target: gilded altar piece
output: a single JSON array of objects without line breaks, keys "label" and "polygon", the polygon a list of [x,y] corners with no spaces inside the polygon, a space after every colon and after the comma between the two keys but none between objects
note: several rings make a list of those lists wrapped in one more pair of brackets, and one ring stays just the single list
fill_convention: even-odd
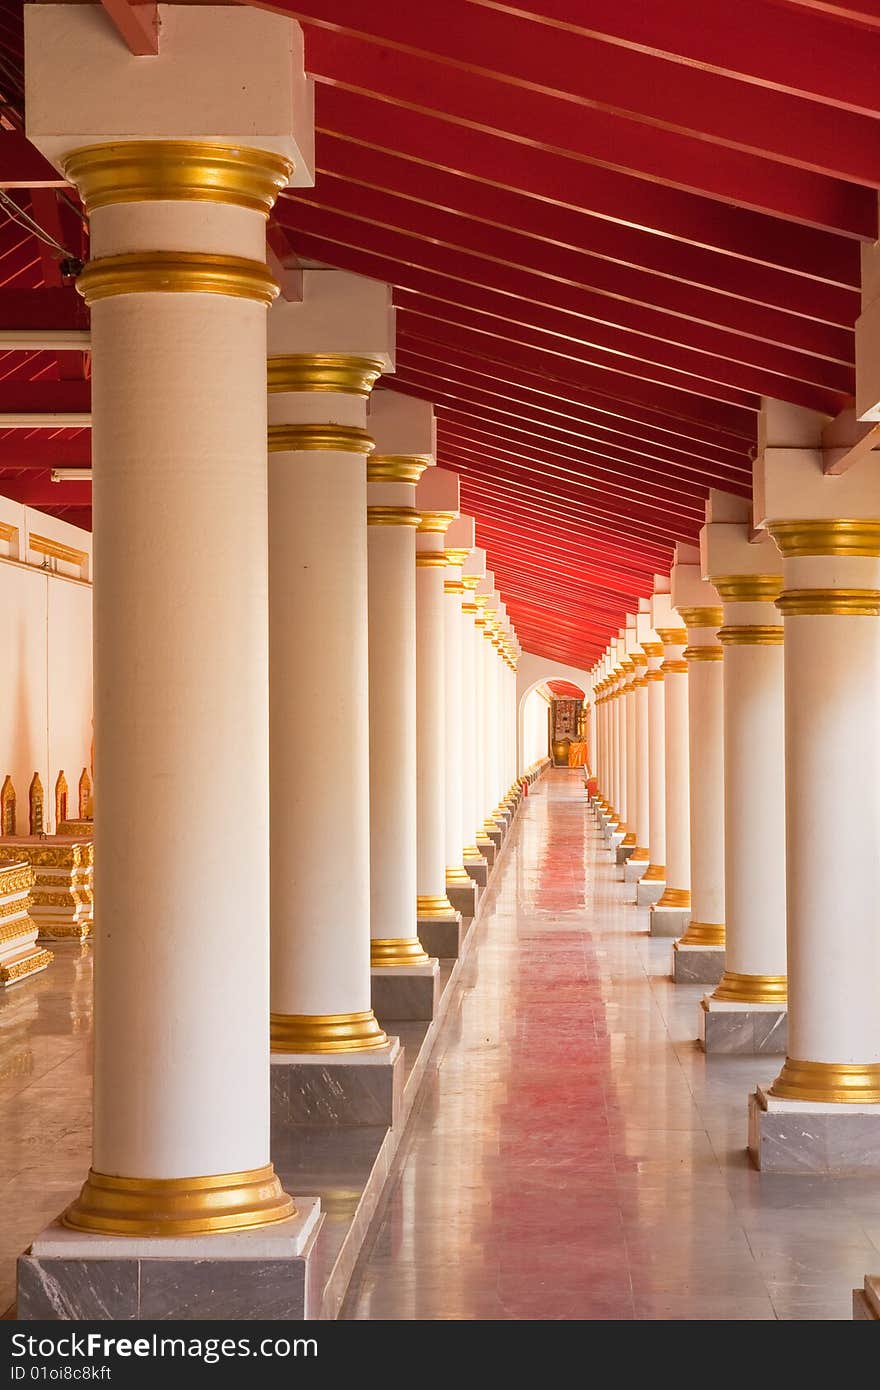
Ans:
[{"label": "gilded altar piece", "polygon": [[34,871],[21,855],[12,861],[0,865],[0,987],[6,988],[47,967],[53,960],[53,954],[37,945],[38,929],[29,912],[30,896],[35,880]]}]

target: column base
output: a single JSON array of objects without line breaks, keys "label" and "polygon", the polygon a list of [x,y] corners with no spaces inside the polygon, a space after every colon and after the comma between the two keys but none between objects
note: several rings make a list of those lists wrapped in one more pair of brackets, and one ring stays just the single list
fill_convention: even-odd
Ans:
[{"label": "column base", "polygon": [[853,1289],[853,1320],[880,1320],[880,1276],[865,1276],[863,1289]]},{"label": "column base", "polygon": [[840,1175],[868,1172],[880,1173],[880,1104],[829,1103],[782,1100],[760,1087],[749,1097],[749,1154],[755,1166],[763,1172]]},{"label": "column base", "polygon": [[649,862],[648,858],[641,855],[638,847],[628,859],[625,865],[624,882],[637,882],[645,873],[649,866]]},{"label": "column base", "polygon": [[494,827],[486,826],[486,836],[490,840],[494,847],[496,855],[500,852],[501,847],[506,831],[506,826],[503,830],[499,824]]},{"label": "column base", "polygon": [[636,905],[641,906],[649,906],[657,902],[662,896],[666,886],[664,879],[648,878],[648,871],[639,880],[636,886]]},{"label": "column base", "polygon": [[700,1003],[698,1018],[698,1041],[706,1053],[751,1055],[764,1054],[784,1054],[787,1046],[787,1009],[774,1004],[734,1003],[717,1000],[707,995]]},{"label": "column base", "polygon": [[296,1216],[263,1228],[225,1234],[156,1238],[92,1235],[64,1228],[57,1221],[45,1230],[17,1262],[17,1316],[20,1321],[67,1320],[158,1321],[166,1318],[171,1307],[176,1318],[186,1320],[307,1320],[315,1316],[317,1291],[310,1267],[317,1234],[323,1218],[318,1197],[296,1198]]},{"label": "column base", "polygon": [[[494,839],[490,839],[488,835],[481,833],[477,839],[477,846],[480,852],[487,864],[489,871],[493,867],[498,850],[500,846],[496,844]],[[470,870],[470,866],[466,866]]]},{"label": "column base", "polygon": [[442,959],[454,959],[459,956],[467,929],[466,923],[459,913],[449,920],[423,918],[418,919],[417,924],[418,935],[424,949],[430,957]]},{"label": "column base", "polygon": [[691,907],[675,907],[663,905],[659,902],[654,902],[650,909],[650,924],[649,931],[652,936],[670,937],[677,938],[682,935],[691,917]]},{"label": "column base", "polygon": [[458,878],[451,880],[447,877],[446,888],[446,894],[455,911],[465,918],[471,918],[475,917],[479,894],[477,883],[462,869],[463,880]]},{"label": "column base", "polygon": [[371,972],[371,1000],[374,1013],[383,1024],[388,1021],[431,1021],[434,1017],[439,997],[439,962],[435,957],[420,965],[397,967],[372,967]]},{"label": "column base", "polygon": [[673,948],[673,979],[676,984],[717,984],[723,974],[725,963],[725,951],[723,947],[716,947],[690,944],[683,941],[675,941]]},{"label": "column base", "polygon": [[469,859],[465,860],[464,865],[466,871],[478,888],[484,888],[488,885],[489,864],[486,858],[481,855],[479,859]]},{"label": "column base", "polygon": [[399,1116],[404,1084],[404,1054],[398,1037],[390,1037],[383,1048],[367,1052],[340,1053],[333,1055],[301,1054],[272,1054],[270,1061],[271,1122],[273,1142],[278,1135],[292,1127],[315,1125],[376,1125],[394,1127]]},{"label": "column base", "polygon": [[632,855],[635,849],[635,844],[626,844],[626,836],[615,847],[615,861],[618,866],[625,865]]}]

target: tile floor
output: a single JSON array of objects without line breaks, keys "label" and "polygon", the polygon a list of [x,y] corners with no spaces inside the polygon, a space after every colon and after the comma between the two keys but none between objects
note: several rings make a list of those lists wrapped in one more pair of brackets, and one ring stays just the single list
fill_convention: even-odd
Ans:
[{"label": "tile floor", "polygon": [[[880,1180],[764,1177],[750,1169],[745,1156],[745,1099],[756,1081],[772,1079],[774,1059],[705,1058],[693,1042],[700,986],[673,988],[668,976],[671,944],[646,937],[647,913],[629,904],[586,806],[579,773],[554,773],[531,792],[494,883],[401,1155],[396,1183],[352,1281],[344,1316],[356,1319],[849,1319],[851,1290],[869,1271],[880,1272]],[[91,949],[60,947],[53,970],[0,996],[0,1311],[14,1298],[14,1257],[76,1192],[89,1162],[91,987]],[[311,1135],[278,1158],[293,1191],[321,1191],[333,1224],[350,1220],[375,1136]]]},{"label": "tile floor", "polygon": [[773,1058],[705,1058],[694,1042],[700,986],[673,987],[669,978],[671,943],[647,937],[647,913],[628,902],[634,891],[620,883],[587,807],[579,774],[559,772],[542,781],[527,801],[463,977],[461,1007],[447,1023],[420,1106],[400,1155],[396,1184],[352,1280],[343,1316],[352,1319],[849,1319],[852,1290],[869,1270],[880,1271],[880,1182],[869,1178],[830,1180],[757,1174],[745,1158],[746,1096],[757,1080],[770,1081],[779,1065]]}]

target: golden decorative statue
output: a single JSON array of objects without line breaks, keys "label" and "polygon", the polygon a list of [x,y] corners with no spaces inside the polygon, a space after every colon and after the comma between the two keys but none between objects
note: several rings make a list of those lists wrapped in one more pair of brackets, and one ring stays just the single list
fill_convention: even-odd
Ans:
[{"label": "golden decorative statue", "polygon": [[79,806],[78,815],[80,820],[92,819],[94,814],[93,807],[93,784],[88,769],[84,767],[81,774],[78,787],[79,799]]},{"label": "golden decorative statue", "polygon": [[55,786],[55,822],[56,828],[67,819],[68,801],[68,786],[63,769],[58,774]]},{"label": "golden decorative statue", "polygon": [[16,796],[11,776],[7,774],[0,790],[0,832],[5,836],[16,836]]},{"label": "golden decorative statue", "polygon": [[29,788],[29,832],[31,836],[44,834],[44,793],[39,773],[35,772]]}]

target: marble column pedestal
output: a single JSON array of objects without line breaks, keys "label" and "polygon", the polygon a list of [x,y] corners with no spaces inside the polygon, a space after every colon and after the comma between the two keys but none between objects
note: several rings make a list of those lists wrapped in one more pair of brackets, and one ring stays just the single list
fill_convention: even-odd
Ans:
[{"label": "marble column pedestal", "polygon": [[430,957],[443,959],[458,958],[467,928],[460,912],[448,918],[419,918],[417,922],[417,933],[423,949]]},{"label": "marble column pedestal", "polygon": [[389,1021],[430,1021],[434,1018],[439,997],[439,962],[436,957],[421,965],[377,967],[371,968],[371,999],[373,1011],[382,1025]]},{"label": "marble column pedestal", "polygon": [[670,937],[677,938],[684,934],[685,930],[693,915],[690,907],[685,908],[669,907],[661,907],[656,902],[651,905],[650,912],[650,924],[649,931],[652,936]]},{"label": "marble column pedestal", "polygon": [[489,865],[486,859],[482,857],[477,860],[467,858],[464,862],[464,867],[471,878],[478,888],[483,888],[487,886],[489,870]]},{"label": "marble column pedestal", "polygon": [[650,906],[658,901],[665,890],[666,885],[664,880],[651,879],[647,881],[643,876],[636,885],[636,905],[641,906]]},{"label": "marble column pedestal", "polygon": [[500,850],[506,833],[506,829],[496,823],[495,828],[487,828],[487,836],[494,846],[496,857]]},{"label": "marble column pedestal", "polygon": [[618,866],[624,866],[631,856],[635,849],[635,845],[627,845],[622,841],[615,846],[615,861]]},{"label": "marble column pedestal", "polygon": [[721,947],[713,947],[676,941],[673,948],[673,979],[676,984],[689,984],[696,983],[714,985],[718,984],[725,967],[725,949]]},{"label": "marble column pedestal", "polygon": [[627,859],[624,868],[624,881],[628,883],[634,883],[638,882],[647,870],[649,863],[648,859],[634,859],[632,855]]},{"label": "marble column pedestal", "polygon": [[880,1275],[876,1276],[866,1275],[863,1289],[853,1289],[853,1320],[880,1320]]},{"label": "marble column pedestal", "polygon": [[[477,882],[472,879],[469,884],[455,883],[447,883],[446,890],[447,897],[456,911],[464,918],[472,918],[476,915],[476,911],[479,898],[479,890]],[[433,951],[428,954],[435,954]]]},{"label": "marble column pedestal", "polygon": [[698,1040],[706,1053],[754,1055],[759,1054],[785,1054],[787,1047],[787,1011],[774,1004],[743,1004],[718,1000],[707,995],[700,1003],[698,1015]]},{"label": "marble column pedestal", "polygon": [[318,1197],[296,1198],[297,1216],[251,1231],[157,1239],[94,1235],[66,1229],[57,1221],[40,1234],[18,1262],[17,1315],[19,1321],[89,1320],[150,1321],[166,1319],[171,1308],[177,1320],[308,1320],[316,1315],[318,1290],[312,1258],[322,1216]]},{"label": "marble column pedestal", "polygon": [[[481,854],[487,865],[487,871],[490,872],[495,862],[497,856],[498,848],[494,840],[485,835],[484,837],[479,839],[478,843]],[[466,864],[469,873],[472,873],[471,864]]]},{"label": "marble column pedestal", "polygon": [[749,1099],[748,1150],[753,1163],[762,1172],[841,1175],[868,1172],[880,1173],[880,1105],[813,1103],[776,1099],[759,1086]]},{"label": "marble column pedestal", "polygon": [[291,1127],[341,1125],[379,1125],[393,1127],[399,1118],[404,1082],[404,1054],[398,1037],[391,1036],[383,1047],[369,1050],[334,1053],[270,1054],[271,1129],[273,1142]]}]

